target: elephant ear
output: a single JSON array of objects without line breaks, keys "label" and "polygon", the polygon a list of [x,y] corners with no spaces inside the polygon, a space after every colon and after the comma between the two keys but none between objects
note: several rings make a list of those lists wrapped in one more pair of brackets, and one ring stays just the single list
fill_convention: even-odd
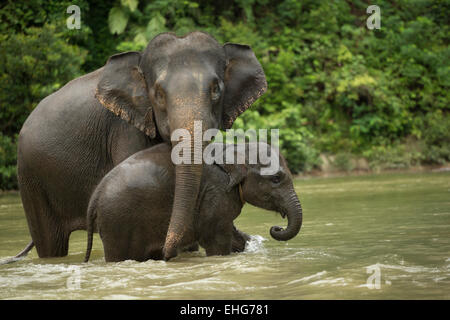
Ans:
[{"label": "elephant ear", "polygon": [[236,186],[243,181],[247,174],[247,169],[245,165],[233,164],[216,164],[220,167],[227,173],[229,177],[229,181],[227,186],[226,189],[228,193],[231,190]]},{"label": "elephant ear", "polygon": [[126,52],[111,56],[104,67],[101,77],[97,86],[96,97],[101,103],[106,108],[121,118],[134,126],[152,138],[156,136],[156,130],[153,115],[153,109],[150,102],[145,78],[142,71],[139,67],[139,62],[142,55],[138,52]]},{"label": "elephant ear", "polygon": [[[235,144],[223,144],[220,154],[219,158],[221,158],[220,163],[216,162],[215,164],[228,174],[229,180],[226,190],[228,192],[244,180],[247,175],[247,168],[245,163],[240,163],[238,159],[238,153],[242,153],[237,148]],[[226,163],[227,152],[231,149],[234,154],[233,163]],[[241,156],[245,157],[245,151]]]},{"label": "elephant ear", "polygon": [[227,43],[224,47],[227,60],[227,66],[225,72],[225,94],[223,108],[222,129],[229,129],[237,117],[253,104],[267,89],[267,83],[263,69],[250,47],[246,45]]}]

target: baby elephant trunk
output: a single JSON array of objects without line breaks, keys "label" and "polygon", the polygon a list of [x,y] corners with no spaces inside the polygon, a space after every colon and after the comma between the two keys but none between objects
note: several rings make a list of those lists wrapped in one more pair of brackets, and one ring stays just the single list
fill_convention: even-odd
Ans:
[{"label": "baby elephant trunk", "polygon": [[283,227],[275,226],[271,227],[270,232],[271,236],[275,239],[279,241],[286,241],[291,239],[297,235],[301,228],[302,224],[302,208],[299,200],[294,190],[286,202],[285,206],[281,209],[282,213],[287,215],[288,225],[286,229],[281,228]]}]

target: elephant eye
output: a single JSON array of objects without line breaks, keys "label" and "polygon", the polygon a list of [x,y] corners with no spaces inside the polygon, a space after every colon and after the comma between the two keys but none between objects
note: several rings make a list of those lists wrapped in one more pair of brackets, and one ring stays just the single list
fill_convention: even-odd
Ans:
[{"label": "elephant eye", "polygon": [[218,100],[220,98],[221,90],[220,86],[217,81],[212,84],[211,91],[211,99],[214,101]]},{"label": "elephant eye", "polygon": [[270,180],[271,180],[272,183],[277,184],[281,182],[281,177],[278,175],[274,175],[276,176],[272,176]]}]

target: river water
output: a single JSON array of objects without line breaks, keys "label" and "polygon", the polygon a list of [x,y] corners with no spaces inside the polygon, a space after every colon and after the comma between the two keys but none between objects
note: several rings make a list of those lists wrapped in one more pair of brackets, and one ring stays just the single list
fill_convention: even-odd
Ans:
[{"label": "river water", "polygon": [[[278,242],[270,238],[269,230],[272,225],[285,225],[286,221],[276,214],[247,205],[235,223],[241,230],[254,235],[245,252],[228,256],[206,257],[203,251],[183,254],[168,263],[161,261],[104,263],[101,241],[97,234],[94,238],[94,248],[89,264],[82,263],[86,244],[86,231],[77,231],[71,235],[69,255],[63,258],[39,259],[34,249],[25,259],[14,264],[0,265],[0,299],[450,299],[450,173],[375,175],[354,177],[299,179],[294,182],[304,209],[304,222],[300,235],[288,242]],[[30,240],[23,210],[18,193],[0,194],[0,259],[17,254]]]}]

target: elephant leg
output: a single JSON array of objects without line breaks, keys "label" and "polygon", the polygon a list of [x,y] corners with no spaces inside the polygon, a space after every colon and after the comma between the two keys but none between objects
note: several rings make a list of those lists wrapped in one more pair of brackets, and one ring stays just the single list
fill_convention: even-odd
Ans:
[{"label": "elephant leg", "polygon": [[233,229],[232,248],[232,252],[242,252],[245,250],[246,242],[250,240],[251,236],[239,230],[233,225]]},{"label": "elephant leg", "polygon": [[228,255],[232,252],[233,224],[226,225],[228,224],[223,224],[219,223],[213,232],[202,239],[201,243],[205,250],[207,256],[216,255]]},{"label": "elephant leg", "polygon": [[104,257],[106,262],[118,262],[126,260],[138,260],[136,256],[132,250],[128,250],[129,248],[129,243],[124,238],[122,242],[116,243],[113,239],[112,241],[108,238],[101,237],[102,239],[104,250]]},{"label": "elephant leg", "polygon": [[63,222],[58,219],[58,214],[52,207],[49,201],[49,198],[45,190],[36,183],[29,181],[25,181],[19,174],[20,184],[20,191],[30,233],[38,254],[39,258],[62,257],[68,254],[69,241],[70,231]]},{"label": "elephant leg", "polygon": [[38,239],[33,238],[34,243],[35,241],[37,251],[40,258],[63,257],[68,255],[69,244],[70,232],[66,230],[59,224],[42,219],[42,223],[47,225],[42,229],[46,231],[38,231],[39,233]]}]

